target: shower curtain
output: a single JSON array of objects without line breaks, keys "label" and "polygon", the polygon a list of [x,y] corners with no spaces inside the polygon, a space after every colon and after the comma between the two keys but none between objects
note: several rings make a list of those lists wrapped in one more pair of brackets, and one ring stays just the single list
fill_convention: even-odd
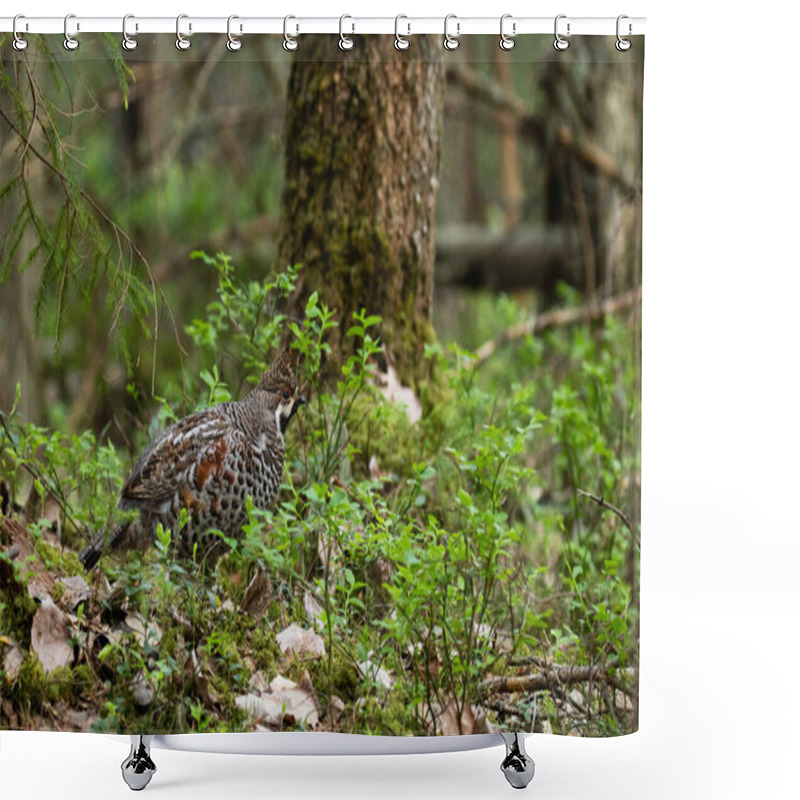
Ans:
[{"label": "shower curtain", "polygon": [[442,36],[187,36],[143,35],[124,48],[115,34],[85,34],[71,51],[55,37],[33,35],[23,51],[4,33],[0,53],[0,321],[0,729],[120,732],[317,731],[405,736],[531,731],[595,737],[631,733],[638,726],[641,260],[641,117],[644,43],[620,51],[613,36],[574,37],[564,49],[545,36],[520,36],[505,50],[494,36],[463,36],[457,48],[442,47]]}]

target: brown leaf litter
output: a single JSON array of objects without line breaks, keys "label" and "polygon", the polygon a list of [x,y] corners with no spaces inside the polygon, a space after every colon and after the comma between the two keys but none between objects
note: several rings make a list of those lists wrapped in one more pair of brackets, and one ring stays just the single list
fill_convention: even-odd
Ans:
[{"label": "brown leaf litter", "polygon": [[322,638],[312,630],[304,629],[296,623],[293,623],[276,635],[276,641],[281,651],[291,660],[294,655],[301,656],[309,655],[315,658],[324,658],[326,654],[324,642]]},{"label": "brown leaf litter", "polygon": [[248,694],[235,697],[236,705],[252,715],[257,725],[274,730],[280,730],[298,725],[314,730],[319,724],[319,706],[317,697],[308,672],[304,673],[298,684],[280,675],[267,684],[261,673],[257,671],[251,678]]},{"label": "brown leaf litter", "polygon": [[72,662],[74,657],[71,626],[68,617],[55,604],[50,597],[46,597],[34,615],[31,632],[31,646],[48,674],[60,666],[69,666]]}]

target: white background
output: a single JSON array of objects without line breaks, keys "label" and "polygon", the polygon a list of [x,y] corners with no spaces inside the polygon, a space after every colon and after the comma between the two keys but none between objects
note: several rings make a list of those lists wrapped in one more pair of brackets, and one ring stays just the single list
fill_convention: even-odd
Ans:
[{"label": "white background", "polygon": [[[135,14],[144,15],[366,15],[556,16],[615,16],[621,13],[648,17],[645,76],[643,521],[640,733],[622,739],[593,741],[540,736],[528,741],[538,769],[527,794],[540,798],[785,798],[798,796],[798,637],[800,626],[798,489],[798,251],[798,143],[795,46],[799,23],[796,5],[668,2],[584,2],[493,5],[486,0],[459,0],[393,3],[386,0],[347,0],[346,6],[300,0],[269,5],[243,0],[228,8],[218,0],[131,0],[20,0],[4,12],[31,16]],[[502,749],[472,753],[402,757],[306,758],[222,756],[154,752],[159,770],[146,793],[154,798],[235,798],[509,797],[512,792],[498,770]],[[96,735],[3,733],[0,754],[0,797],[108,798],[129,796],[118,771],[128,744]]]}]

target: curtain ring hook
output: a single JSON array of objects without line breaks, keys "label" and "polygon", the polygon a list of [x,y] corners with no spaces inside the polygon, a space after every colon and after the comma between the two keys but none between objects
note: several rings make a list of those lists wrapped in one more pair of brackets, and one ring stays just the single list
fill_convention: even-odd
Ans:
[{"label": "curtain ring hook", "polygon": [[[227,34],[228,40],[226,45],[228,50],[232,52],[238,52],[242,47],[242,43],[241,39],[233,34],[231,28],[232,21],[240,18],[235,15],[228,16],[227,29]],[[240,26],[240,34],[241,32],[241,24]]]},{"label": "curtain ring hook", "polygon": [[[191,41],[181,33],[180,25],[182,19],[187,19],[189,14],[179,14],[176,19],[176,48],[181,51],[188,50],[191,45]],[[191,22],[189,25],[189,30],[191,33]]]},{"label": "curtain ring hook", "polygon": [[[554,42],[554,48],[558,51],[563,51],[567,49],[570,43],[568,39],[561,35],[558,30],[559,20],[567,18],[568,15],[560,14],[555,17],[554,30],[555,39]],[[567,21],[567,37],[571,34],[570,27],[571,29],[571,24]]]},{"label": "curtain ring hook", "polygon": [[[24,15],[19,14],[14,16],[12,25],[13,39],[12,45],[15,50],[19,51],[23,51],[28,47],[29,42],[21,36],[17,29],[18,20],[25,19]],[[26,25],[26,31],[27,29],[27,23]]]},{"label": "curtain ring hook", "polygon": [[[460,43],[458,37],[460,34],[460,22],[459,22],[456,14],[449,14],[445,16],[444,25],[444,32],[443,47],[449,51],[454,51],[459,47]],[[450,19],[456,19],[456,35],[451,35],[448,31],[448,24]]]},{"label": "curtain ring hook", "polygon": [[[343,32],[344,19],[352,19],[351,15],[345,14],[340,17],[339,26],[339,46],[341,50],[346,51],[353,49],[355,43],[352,37],[345,36]],[[354,26],[351,22],[352,28],[354,33]]]},{"label": "curtain ring hook", "polygon": [[[127,51],[133,51],[138,45],[138,41],[132,36],[127,33],[127,23],[129,19],[135,19],[134,15],[130,14],[126,14],[123,18],[122,27],[122,36],[121,47]],[[135,30],[138,30],[138,22],[135,26]]]},{"label": "curtain ring hook", "polygon": [[[76,18],[76,14],[67,14],[64,19],[64,40],[63,45],[66,50],[70,51],[74,51],[78,49],[79,45],[78,39],[70,35],[68,29],[69,20]],[[79,31],[79,23],[76,23],[76,32]]]},{"label": "curtain ring hook", "polygon": [[[297,38],[289,35],[288,30],[288,24],[289,20],[294,20],[297,18],[292,15],[287,15],[284,19],[283,32],[284,36],[283,47],[286,51],[293,51],[297,49],[299,45]],[[299,32],[299,26],[296,25],[297,32]]]},{"label": "curtain ring hook", "polygon": [[513,19],[512,14],[503,14],[500,20],[500,37],[499,46],[502,50],[507,51],[512,50],[515,45],[515,41],[513,37],[516,35],[516,23],[512,21],[512,32],[510,35],[505,33],[504,29],[505,21],[508,19]]},{"label": "curtain ring hook", "polygon": [[[399,30],[399,23],[401,19],[408,19],[407,15],[402,14],[395,17],[395,39],[394,46],[399,51],[404,51],[408,49],[410,45],[409,39],[400,35]],[[406,36],[410,35],[410,23],[407,23],[408,30]]]},{"label": "curtain ring hook", "polygon": [[[624,52],[628,50],[632,47],[632,42],[628,39],[622,37],[620,32],[621,28],[621,20],[630,18],[626,15],[621,15],[617,18],[616,27],[616,34],[617,40],[615,44],[616,49],[621,52]],[[631,24],[629,22],[628,29],[628,34],[630,35],[632,28]]]}]

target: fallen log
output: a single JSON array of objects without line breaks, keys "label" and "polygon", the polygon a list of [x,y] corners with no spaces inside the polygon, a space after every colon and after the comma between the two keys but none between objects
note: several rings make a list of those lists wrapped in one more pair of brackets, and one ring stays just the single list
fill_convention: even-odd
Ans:
[{"label": "fallen log", "polygon": [[633,678],[635,673],[630,668],[617,671],[623,675],[609,676],[604,665],[551,665],[544,666],[541,672],[523,675],[495,677],[482,681],[477,688],[478,697],[482,699],[495,694],[510,693],[527,693],[539,691],[551,691],[555,688],[568,686],[589,681],[602,681],[625,693],[635,693],[635,687],[626,687],[620,678],[625,676]]},{"label": "fallen log", "polygon": [[493,291],[510,291],[533,288],[548,296],[553,294],[556,284],[563,281],[575,286],[582,286],[583,263],[578,233],[570,226],[547,226],[525,225],[508,232],[495,232],[483,225],[469,224],[449,224],[441,227],[437,233],[435,279],[437,285],[489,289]]}]

